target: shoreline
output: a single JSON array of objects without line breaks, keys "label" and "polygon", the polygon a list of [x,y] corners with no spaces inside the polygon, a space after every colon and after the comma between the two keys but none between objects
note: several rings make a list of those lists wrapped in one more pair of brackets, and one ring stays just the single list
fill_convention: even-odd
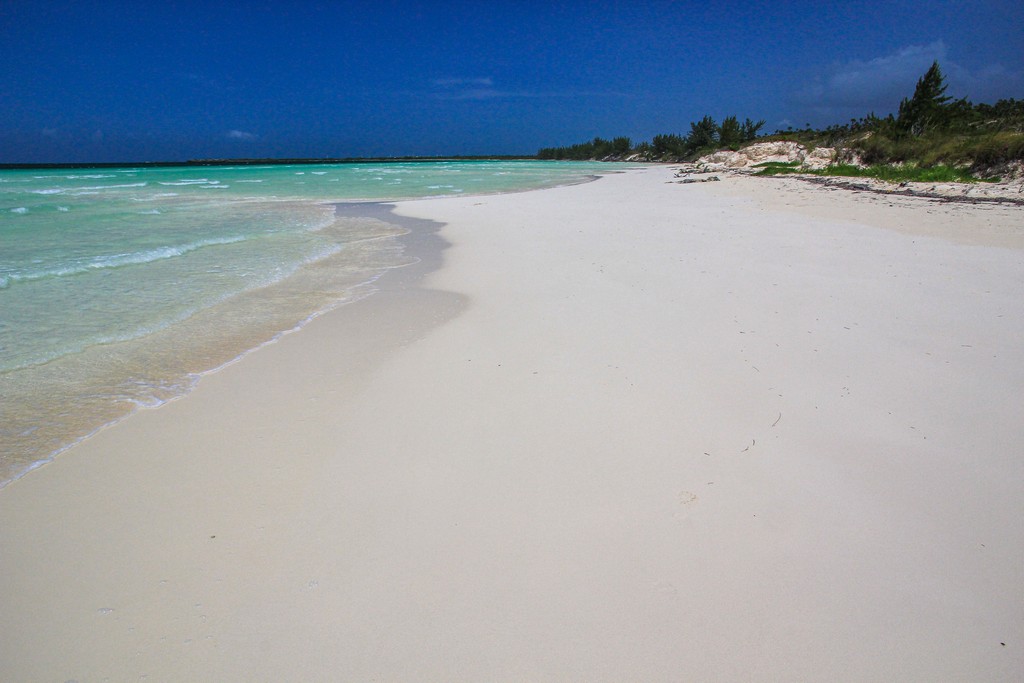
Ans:
[{"label": "shoreline", "polygon": [[[238,362],[251,353],[305,327],[309,322],[331,311],[373,295],[378,280],[392,270],[404,268],[415,263],[396,262],[388,265],[378,264],[378,270],[364,263],[365,279],[361,275],[346,284],[343,298],[330,302],[307,313],[309,305],[282,320],[266,320],[254,345],[230,344],[226,353],[220,348],[211,354],[210,349],[201,345],[196,349],[197,353],[183,356],[173,363],[177,370],[173,377],[176,390],[161,396],[118,402],[112,396],[108,404],[87,406],[92,410],[88,414],[100,420],[92,420],[90,431],[64,437],[65,443],[20,470],[5,465],[3,474],[6,478],[0,481],[0,490],[34,471],[52,462],[68,450],[143,410],[151,410],[188,396],[202,379]],[[379,220],[400,230],[409,230],[408,226],[418,222],[393,214],[389,207],[394,205],[384,202],[332,202],[335,221],[346,218]],[[348,246],[361,246],[369,241],[398,240],[400,244],[403,236],[386,233],[352,242]],[[147,340],[142,338],[124,340],[123,344],[139,344]],[[210,367],[200,359],[213,360],[208,356],[216,356],[219,361]],[[236,298],[252,296],[260,290],[237,293]],[[296,320],[291,326],[281,327],[281,323],[288,324],[288,320]],[[69,429],[81,428],[85,423],[76,423]],[[172,328],[169,334],[180,334],[180,330]],[[201,311],[199,315],[209,317],[209,311]],[[97,349],[85,349],[85,353],[93,353]],[[99,415],[111,416],[107,420]]]},{"label": "shoreline", "polygon": [[[394,214],[418,222],[402,241],[418,263],[385,271],[376,294],[334,309],[208,376],[182,399],[130,416],[0,491],[0,629],[0,675],[16,679],[326,679],[534,680],[890,678],[1010,680],[1024,663],[1024,628],[1016,606],[1022,596],[1020,465],[1014,455],[1024,417],[1015,399],[1024,379],[1020,208],[941,207],[897,197],[900,207],[802,184],[780,191],[755,179],[677,186],[668,164],[609,175],[594,182],[512,194],[402,201]],[[966,247],[953,241],[977,227],[982,244]]]},{"label": "shoreline", "polygon": [[[404,219],[380,208],[402,201],[505,194],[498,190],[479,188],[467,183],[473,194],[419,195],[403,198],[337,200],[309,199],[310,206],[331,209],[333,224],[351,233],[339,255],[311,265],[324,272],[342,273],[328,284],[308,282],[314,269],[300,270],[269,286],[237,292],[230,297],[143,336],[114,337],[114,342],[87,346],[76,352],[18,369],[8,379],[8,402],[2,412],[8,437],[0,448],[0,488],[53,461],[72,447],[144,409],[153,409],[189,393],[202,378],[218,371],[256,349],[302,328],[315,316],[373,294],[377,280],[388,270],[406,265],[400,253],[404,248],[397,231],[410,229],[398,224]],[[601,176],[593,173],[576,177],[535,179],[540,188],[592,182]],[[218,328],[218,318],[236,320],[237,335],[226,329],[215,335],[203,332]],[[291,292],[289,304],[259,308],[258,297],[265,295],[268,302],[285,301],[282,295]],[[241,316],[229,306],[249,307],[248,313]],[[299,291],[307,291],[309,300],[300,300]],[[176,349],[165,354],[156,350],[163,347]],[[381,227],[368,227],[365,223],[378,221]],[[357,273],[352,267],[357,262],[363,267]],[[514,194],[529,188],[505,190]],[[126,377],[118,374],[131,367]]]}]

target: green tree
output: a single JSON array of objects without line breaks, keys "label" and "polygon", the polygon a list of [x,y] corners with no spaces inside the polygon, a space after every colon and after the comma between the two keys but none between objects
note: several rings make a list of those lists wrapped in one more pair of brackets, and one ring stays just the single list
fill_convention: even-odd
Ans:
[{"label": "green tree", "polygon": [[742,141],[742,134],[741,127],[736,116],[729,116],[724,119],[718,129],[718,144],[723,147],[736,148]]},{"label": "green tree", "polygon": [[681,156],[685,154],[686,150],[686,142],[681,136],[674,134],[663,134],[652,137],[651,149],[655,157],[659,158],[667,156]]},{"label": "green tree", "polygon": [[748,118],[747,118],[741,127],[740,135],[741,137],[741,142],[749,142],[756,139],[760,130],[766,123],[764,119],[755,122]]},{"label": "green tree", "polygon": [[611,154],[612,146],[611,142],[600,137],[595,137],[592,143],[592,150],[589,156],[593,158],[600,159],[605,157]]},{"label": "green tree", "polygon": [[712,116],[706,116],[697,122],[691,122],[691,131],[686,141],[689,149],[694,151],[715,146],[718,141],[718,127]]},{"label": "green tree", "polygon": [[930,129],[941,128],[947,121],[947,104],[951,98],[944,95],[948,86],[936,60],[925,74],[917,82],[914,94],[909,100],[905,98],[900,103],[896,122],[899,132],[918,137]]}]

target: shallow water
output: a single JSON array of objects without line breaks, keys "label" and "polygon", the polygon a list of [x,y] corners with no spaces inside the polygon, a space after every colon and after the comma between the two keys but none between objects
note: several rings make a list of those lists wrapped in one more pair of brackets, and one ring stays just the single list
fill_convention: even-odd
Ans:
[{"label": "shallow water", "polygon": [[335,215],[334,201],[379,200],[514,191],[573,182],[614,168],[607,164],[532,162],[418,162],[414,163],[0,171],[0,487],[48,459],[74,442],[142,406],[154,406],[189,391],[201,373],[214,369],[326,310],[373,292],[373,281],[386,270],[409,262],[399,239],[403,229],[378,219]]}]

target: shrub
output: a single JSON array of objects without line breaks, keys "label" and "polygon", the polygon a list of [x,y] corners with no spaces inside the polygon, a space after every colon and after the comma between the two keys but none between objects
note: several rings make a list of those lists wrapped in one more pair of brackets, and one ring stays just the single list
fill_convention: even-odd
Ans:
[{"label": "shrub", "polygon": [[1008,132],[1000,132],[992,135],[978,142],[972,149],[972,167],[978,169],[991,167],[1013,161],[1024,161],[1024,133]]},{"label": "shrub", "polygon": [[757,175],[774,175],[782,173],[802,173],[812,175],[874,178],[890,182],[916,181],[921,182],[976,182],[980,180],[966,169],[952,166],[940,165],[924,168],[912,165],[893,165],[883,164],[865,167],[842,164],[835,164],[819,170],[804,170],[784,164],[767,164]]}]

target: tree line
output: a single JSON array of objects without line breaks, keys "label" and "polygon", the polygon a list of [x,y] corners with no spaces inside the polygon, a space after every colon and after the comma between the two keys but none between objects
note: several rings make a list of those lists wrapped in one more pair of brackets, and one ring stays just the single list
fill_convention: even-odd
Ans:
[{"label": "tree line", "polygon": [[590,141],[564,147],[543,148],[537,152],[537,159],[554,160],[622,159],[635,155],[652,160],[678,160],[694,158],[714,149],[727,148],[736,149],[740,146],[757,139],[759,130],[765,125],[764,119],[756,122],[748,118],[741,124],[736,116],[728,116],[719,124],[709,114],[696,122],[690,122],[690,131],[687,135],[673,134],[655,135],[650,142],[641,142],[634,145],[629,137],[619,137],[608,140],[597,137]]}]

